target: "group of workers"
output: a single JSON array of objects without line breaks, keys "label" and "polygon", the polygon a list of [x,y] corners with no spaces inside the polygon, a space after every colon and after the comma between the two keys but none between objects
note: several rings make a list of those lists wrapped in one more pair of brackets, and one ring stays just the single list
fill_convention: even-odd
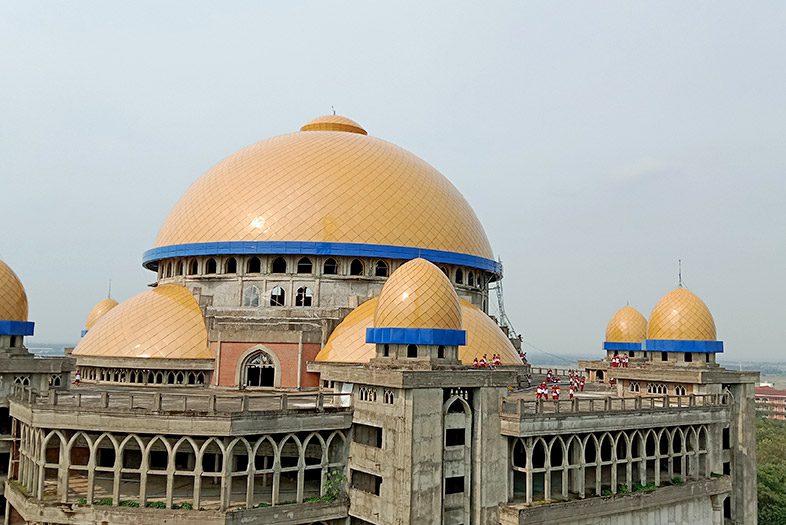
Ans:
[{"label": "group of workers", "polygon": [[620,367],[624,368],[628,368],[629,362],[629,358],[627,352],[621,356],[617,354],[614,355],[611,360],[611,366],[614,368]]},{"label": "group of workers", "polygon": [[[561,390],[560,385],[561,379],[553,373],[552,369],[548,369],[546,378],[536,389],[536,400],[549,399],[549,393],[552,400],[560,400]],[[569,399],[574,399],[575,393],[579,391],[583,392],[585,386],[586,376],[582,375],[579,370],[569,370],[568,377],[568,391]],[[549,383],[552,386],[549,388]]]},{"label": "group of workers", "polygon": [[488,355],[484,353],[482,357],[479,360],[476,356],[473,361],[473,368],[495,368],[501,365],[501,355],[494,353],[489,361]]}]

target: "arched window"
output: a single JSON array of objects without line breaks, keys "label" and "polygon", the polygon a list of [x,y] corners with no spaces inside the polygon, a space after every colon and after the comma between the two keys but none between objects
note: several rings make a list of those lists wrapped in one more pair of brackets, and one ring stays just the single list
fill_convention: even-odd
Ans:
[{"label": "arched window", "polygon": [[258,307],[260,304],[260,296],[259,289],[255,286],[252,285],[245,288],[243,296],[243,306],[252,307]]},{"label": "arched window", "polygon": [[189,275],[196,275],[198,272],[198,262],[196,259],[192,259],[189,264]]},{"label": "arched window", "polygon": [[467,281],[468,286],[474,286],[475,282],[474,274],[473,272],[469,272],[468,274]]},{"label": "arched window", "polygon": [[380,277],[388,277],[388,264],[384,261],[380,260],[375,263],[375,276]]},{"label": "arched window", "polygon": [[297,274],[308,274],[312,273],[312,263],[310,259],[305,256],[298,261],[297,266]]},{"label": "arched window", "polygon": [[211,258],[209,258],[206,262],[205,274],[215,274],[217,271],[217,265],[215,259]]},{"label": "arched window", "polygon": [[640,390],[640,385],[638,382],[634,381],[630,383],[630,391],[633,392],[639,392]]},{"label": "arched window", "polygon": [[357,259],[352,259],[350,266],[350,275],[355,276],[362,276],[364,273],[364,267],[361,261]]},{"label": "arched window", "polygon": [[184,271],[183,262],[182,260],[180,261],[178,261],[176,269],[176,275],[183,275],[183,269]]},{"label": "arched window", "polygon": [[410,358],[416,358],[418,355],[418,349],[417,345],[411,344],[407,346],[407,357]]},{"label": "arched window", "polygon": [[455,282],[458,284],[463,284],[464,276],[463,277],[463,272],[460,268],[456,270],[455,278]]},{"label": "arched window", "polygon": [[271,291],[270,304],[272,306],[285,306],[285,292],[283,288],[278,286]]},{"label": "arched window", "polygon": [[168,277],[168,278],[172,276],[172,263],[170,262],[168,262],[166,266],[166,277]]},{"label": "arched window", "polygon": [[233,274],[237,273],[237,261],[234,257],[230,257],[230,258],[226,260],[225,267],[225,273],[229,274]]},{"label": "arched window", "polygon": [[296,298],[296,306],[312,306],[313,293],[310,288],[306,287],[301,287],[297,289]]},{"label": "arched window", "polygon": [[249,259],[247,263],[247,273],[261,273],[261,262],[259,258],[255,256]]},{"label": "arched window", "polygon": [[244,368],[243,386],[250,387],[275,387],[276,367],[272,358],[265,352],[261,350],[253,354],[245,361]]},{"label": "arched window", "polygon": [[286,273],[287,269],[287,265],[286,260],[282,257],[278,257],[273,261],[272,266],[272,273]]},{"label": "arched window", "polygon": [[438,348],[437,357],[440,358],[444,358],[445,356],[445,346],[443,345],[439,345]]},{"label": "arched window", "polygon": [[338,266],[336,260],[332,258],[328,258],[324,263],[323,268],[323,274],[330,275],[336,275],[338,272]]}]

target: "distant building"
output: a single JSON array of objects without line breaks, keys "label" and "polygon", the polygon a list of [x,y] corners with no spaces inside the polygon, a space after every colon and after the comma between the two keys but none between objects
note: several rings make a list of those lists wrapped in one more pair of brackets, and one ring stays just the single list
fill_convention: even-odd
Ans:
[{"label": "distant building", "polygon": [[773,419],[782,420],[786,419],[786,389],[777,389],[770,386],[756,386],[755,391],[756,411],[764,415],[769,418]]}]

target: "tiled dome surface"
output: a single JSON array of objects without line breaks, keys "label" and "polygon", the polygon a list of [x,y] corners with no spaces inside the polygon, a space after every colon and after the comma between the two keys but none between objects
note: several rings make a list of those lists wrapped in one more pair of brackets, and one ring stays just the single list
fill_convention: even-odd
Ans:
[{"label": "tiled dome surface", "polygon": [[[468,203],[450,181],[423,160],[392,143],[351,131],[306,131],[275,137],[250,146],[223,160],[195,182],[175,206],[161,228],[155,243],[156,247],[193,243],[237,241],[306,241],[400,246],[439,250],[494,259],[485,231]],[[314,129],[360,126],[345,117],[328,116],[305,125]]]},{"label": "tiled dome surface", "polygon": [[704,302],[689,290],[680,287],[668,293],[657,304],[649,317],[647,339],[684,340],[716,340],[716,329],[713,317]]},{"label": "tiled dome surface", "polygon": [[424,259],[418,258],[407,262],[395,271],[386,282],[379,296],[379,301],[374,318],[375,328],[429,328],[461,330],[461,310],[457,294],[450,281],[438,267]]},{"label": "tiled dome surface", "polygon": [[9,266],[0,259],[0,320],[15,321],[27,321],[28,317],[28,301],[24,287],[18,277]]},{"label": "tiled dome surface", "polygon": [[[375,354],[375,344],[366,343],[366,329],[374,326],[374,312],[378,303],[378,298],[372,298],[350,312],[332,333],[324,347],[316,357],[316,361],[359,363],[368,362]],[[495,353],[499,354],[504,365],[518,365],[523,364],[514,347],[502,331],[490,317],[468,301],[460,300],[462,312],[462,328],[467,333],[467,344],[459,347],[459,358],[465,364],[470,365],[476,357],[480,358],[485,353],[490,357]]]},{"label": "tiled dome surface", "polygon": [[213,359],[214,355],[207,346],[207,332],[200,307],[188,289],[178,285],[162,285],[137,295],[113,308],[98,320],[76,347],[73,353],[76,357],[83,356],[117,358],[186,359]]},{"label": "tiled dome surface", "polygon": [[638,343],[646,339],[647,331],[647,320],[639,311],[634,308],[629,306],[625,306],[616,312],[609,322],[606,330],[605,341],[612,342]]},{"label": "tiled dome surface", "polygon": [[118,305],[117,301],[111,298],[107,298],[97,303],[90,312],[86,320],[85,327],[89,331],[99,319],[113,308]]}]

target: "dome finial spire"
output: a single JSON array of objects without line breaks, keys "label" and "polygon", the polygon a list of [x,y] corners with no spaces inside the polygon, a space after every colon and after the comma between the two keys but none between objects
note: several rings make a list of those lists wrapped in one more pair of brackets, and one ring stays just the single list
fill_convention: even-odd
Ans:
[{"label": "dome finial spire", "polygon": [[332,114],[335,116],[336,115],[336,111],[333,105],[331,105]]},{"label": "dome finial spire", "polygon": [[681,264],[681,259],[678,259],[678,285],[680,288],[683,287],[682,279]]}]

